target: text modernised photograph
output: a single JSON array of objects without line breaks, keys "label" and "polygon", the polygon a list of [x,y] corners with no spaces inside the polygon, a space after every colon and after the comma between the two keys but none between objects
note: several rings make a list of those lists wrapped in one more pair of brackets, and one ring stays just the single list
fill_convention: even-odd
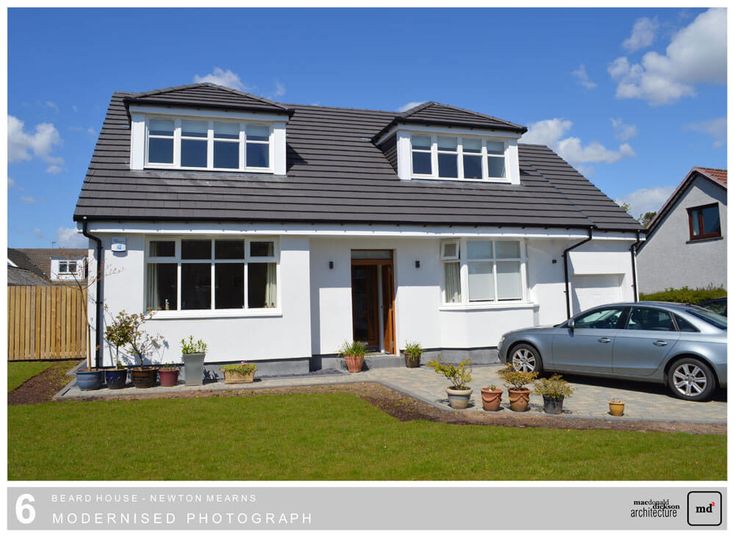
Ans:
[{"label": "text modernised photograph", "polygon": [[722,9],[13,9],[8,11],[8,479],[13,480],[164,480],[717,481],[726,479],[727,401],[727,292],[726,11]]}]

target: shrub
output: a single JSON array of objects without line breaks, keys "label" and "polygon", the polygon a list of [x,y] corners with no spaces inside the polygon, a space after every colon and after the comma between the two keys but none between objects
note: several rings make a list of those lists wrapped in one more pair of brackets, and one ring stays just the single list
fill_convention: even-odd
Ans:
[{"label": "shrub", "polygon": [[241,375],[248,375],[255,372],[257,369],[257,365],[253,364],[243,363],[238,364],[226,365],[221,368],[225,372],[232,372],[237,373]]},{"label": "shrub", "polygon": [[525,372],[515,371],[511,363],[507,363],[506,367],[500,370],[499,373],[506,383],[507,387],[517,390],[521,390],[534,381],[538,375],[538,371],[530,372]]},{"label": "shrub", "polygon": [[345,342],[342,346],[338,352],[340,356],[360,357],[360,358],[364,357],[367,351],[366,343],[353,341],[354,342]]},{"label": "shrub", "polygon": [[206,353],[207,349],[206,343],[202,340],[194,340],[193,336],[189,336],[188,339],[181,339],[182,349],[182,354],[186,355],[200,353]]},{"label": "shrub", "polygon": [[412,358],[416,358],[420,357],[423,352],[423,350],[420,344],[416,342],[407,342],[405,348],[404,352],[406,356]]},{"label": "shrub", "polygon": [[542,379],[535,382],[535,393],[554,399],[560,399],[571,396],[574,390],[567,381],[563,380],[560,375],[555,375],[546,379]]},{"label": "shrub", "polygon": [[[152,336],[145,332],[142,328],[145,321],[149,319],[149,315],[145,314],[129,314],[124,311],[119,312],[112,323],[108,325],[105,331],[105,336],[110,343],[116,347],[116,351],[119,356],[119,347],[124,346],[135,355],[142,367],[144,364],[144,358],[146,354],[160,347],[163,343],[163,339],[160,335]],[[116,366],[119,368],[123,367],[116,356]]]},{"label": "shrub", "polygon": [[434,369],[436,373],[443,375],[453,384],[449,387],[452,389],[459,390],[468,390],[468,383],[472,380],[470,364],[472,364],[468,358],[456,365],[452,364],[444,363],[434,360],[429,362],[427,365]]},{"label": "shrub", "polygon": [[647,294],[640,294],[640,299],[647,301],[662,301],[680,303],[697,304],[705,300],[721,298],[727,296],[727,291],[723,288],[709,286],[711,287],[691,289],[687,287],[677,289],[669,288],[663,291]]}]

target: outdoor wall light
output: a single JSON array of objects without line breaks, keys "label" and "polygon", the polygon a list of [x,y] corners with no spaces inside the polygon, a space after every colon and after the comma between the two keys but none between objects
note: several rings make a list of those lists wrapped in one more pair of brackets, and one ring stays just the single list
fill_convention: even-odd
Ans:
[{"label": "outdoor wall light", "polygon": [[420,265],[420,260],[416,260],[415,263],[415,268],[419,269],[421,264]]},{"label": "outdoor wall light", "polygon": [[333,261],[329,261],[329,268],[330,270],[334,269],[334,263]]}]

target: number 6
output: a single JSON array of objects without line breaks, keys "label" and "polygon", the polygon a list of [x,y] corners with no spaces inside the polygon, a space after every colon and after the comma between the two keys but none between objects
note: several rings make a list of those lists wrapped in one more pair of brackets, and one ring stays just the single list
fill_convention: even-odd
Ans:
[{"label": "number 6", "polygon": [[31,494],[22,494],[17,498],[16,505],[16,519],[22,524],[31,524],[35,519],[36,515],[36,511],[34,507],[31,503],[36,501]]}]

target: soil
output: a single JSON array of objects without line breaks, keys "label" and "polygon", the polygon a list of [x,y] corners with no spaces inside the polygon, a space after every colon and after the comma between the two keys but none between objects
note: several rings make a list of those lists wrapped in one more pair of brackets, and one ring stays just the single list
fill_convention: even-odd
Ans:
[{"label": "soil", "polygon": [[[248,397],[260,394],[329,393],[350,393],[358,396],[388,414],[401,421],[424,420],[454,424],[510,426],[515,427],[540,427],[581,430],[594,429],[604,429],[658,432],[680,432],[704,434],[727,434],[726,424],[699,424],[676,422],[561,417],[544,414],[517,413],[506,409],[496,412],[488,412],[472,409],[457,411],[449,409],[444,410],[377,383],[348,383],[254,389],[245,389],[222,391],[194,391],[175,393],[144,393],[133,395],[121,395],[113,399],[182,398],[221,397]],[[90,397],[78,399],[96,399]]]},{"label": "soil", "polygon": [[51,366],[39,374],[29,379],[8,394],[8,402],[10,405],[19,404],[33,404],[51,401],[54,395],[74,378],[66,375],[77,363],[77,361],[63,361]]}]

